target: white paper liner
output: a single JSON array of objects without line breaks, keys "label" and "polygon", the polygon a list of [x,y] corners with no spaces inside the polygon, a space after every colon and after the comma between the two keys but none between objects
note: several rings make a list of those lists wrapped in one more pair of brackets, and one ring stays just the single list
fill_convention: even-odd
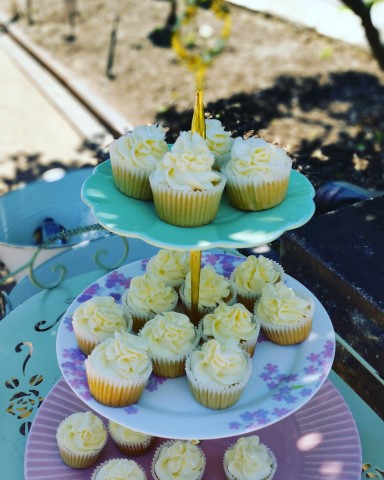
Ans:
[{"label": "white paper liner", "polygon": [[142,200],[152,200],[152,192],[149,181],[149,173],[141,170],[135,169],[124,168],[120,165],[118,166],[114,165],[111,159],[111,163],[113,178],[115,185],[120,192],[130,197]]},{"label": "white paper liner", "polygon": [[[259,480],[272,480],[276,472],[277,468],[277,460],[275,455],[270,448],[266,446],[266,448],[273,461],[271,473],[266,477]],[[226,477],[227,480],[237,480],[237,478],[231,474],[228,470],[227,465],[227,463],[225,459],[225,453],[224,451],[223,462],[223,466]],[[226,451],[233,447],[233,445],[229,446]]]},{"label": "white paper liner", "polygon": [[[159,480],[159,478],[156,473],[155,470],[155,466],[158,459],[163,448],[171,446],[174,443],[181,440],[168,440],[159,445],[156,450],[153,457],[151,467],[151,472],[154,480]],[[206,465],[206,459],[205,455],[203,451],[199,446],[195,445],[196,447],[199,451],[201,455],[204,462],[203,466],[200,472],[199,471],[195,478],[189,477],[189,480],[201,480],[204,474],[205,469]]]},{"label": "white paper liner", "polygon": [[216,410],[228,408],[236,403],[239,399],[252,373],[252,362],[248,353],[244,350],[244,355],[246,355],[248,369],[246,374],[242,381],[236,384],[221,387],[213,385],[203,385],[194,375],[191,369],[191,357],[193,352],[187,356],[185,367],[189,385],[195,400],[203,406]]},{"label": "white paper liner", "polygon": [[[106,460],[96,467],[92,474],[90,478],[90,480],[97,480],[97,476],[100,471],[105,465],[114,460],[124,460],[120,458],[112,458],[107,460]],[[133,460],[125,459],[127,460],[135,463],[142,473],[143,475],[142,480],[147,480],[147,477],[145,472],[142,466]]]},{"label": "white paper liner", "polygon": [[130,441],[122,438],[115,435],[111,428],[108,427],[109,434],[119,450],[122,454],[129,456],[138,456],[147,453],[154,446],[155,440],[155,436],[148,435],[140,441]]}]

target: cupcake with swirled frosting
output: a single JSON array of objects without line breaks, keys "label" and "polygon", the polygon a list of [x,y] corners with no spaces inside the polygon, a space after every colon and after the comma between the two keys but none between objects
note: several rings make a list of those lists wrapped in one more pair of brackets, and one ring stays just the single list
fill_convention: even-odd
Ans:
[{"label": "cupcake with swirled frosting", "polygon": [[214,156],[214,160],[213,169],[219,170],[229,161],[234,140],[231,135],[231,132],[226,131],[220,120],[216,119],[205,119],[206,131],[206,139],[209,149]]},{"label": "cupcake with swirled frosting", "polygon": [[160,445],[156,451],[152,463],[152,475],[155,480],[200,480],[203,476],[206,464],[206,459],[204,453],[201,448],[189,441],[183,440],[169,440]]},{"label": "cupcake with swirled frosting", "polygon": [[73,313],[72,323],[77,343],[81,351],[86,355],[90,354],[91,352],[100,342],[113,335],[116,330],[131,330],[132,326],[132,319],[130,315],[124,315],[122,306],[117,304],[114,298],[110,296],[95,296],[78,306]]},{"label": "cupcake with swirled frosting", "polygon": [[235,404],[239,399],[251,375],[252,369],[252,362],[248,353],[233,339],[225,343],[221,343],[214,338],[204,343],[187,357],[186,364],[186,372],[190,389],[196,401],[206,407],[213,409],[225,409]]},{"label": "cupcake with swirled frosting", "polygon": [[166,285],[164,281],[159,278],[148,273],[132,278],[129,287],[124,293],[122,299],[122,303],[124,310],[128,317],[132,316],[132,330],[137,334],[145,323],[159,313],[174,310],[178,302],[179,297],[176,291],[173,287]]},{"label": "cupcake with swirled frosting", "polygon": [[128,456],[138,456],[147,453],[154,446],[155,440],[154,436],[136,431],[109,420],[108,425],[108,430],[110,435],[120,452]]},{"label": "cupcake with swirled frosting", "polygon": [[97,401],[107,406],[122,407],[130,405],[137,402],[140,398],[147,382],[152,371],[152,365],[148,355],[148,348],[145,342],[137,336],[124,331],[116,331],[113,338],[108,338],[98,345],[87,358],[85,362],[86,375],[91,395]]},{"label": "cupcake with swirled frosting", "polygon": [[160,125],[149,125],[145,126],[137,126],[131,131],[114,140],[109,147],[109,152],[111,164],[113,179],[116,186],[122,193],[133,198],[144,200],[152,199],[152,193],[149,181],[149,176],[151,172],[155,170],[157,164],[168,150],[167,144],[165,140],[165,131]]},{"label": "cupcake with swirled frosting", "polygon": [[277,465],[276,457],[270,449],[260,441],[259,436],[253,435],[246,437],[241,437],[225,451],[223,461],[224,469],[227,480],[272,480],[276,471]]},{"label": "cupcake with swirled frosting", "polygon": [[217,339],[220,343],[225,343],[231,339],[238,341],[240,345],[248,352],[251,358],[254,354],[260,330],[260,324],[244,305],[237,303],[230,305],[221,302],[213,312],[203,317],[202,322],[202,338],[206,340],[213,338]]},{"label": "cupcake with swirled frosting", "polygon": [[146,323],[139,333],[140,337],[146,340],[150,357],[153,365],[153,372],[157,375],[162,377],[173,378],[185,375],[185,361],[186,357],[196,346],[200,339],[200,331],[196,329],[190,320],[185,314],[177,312],[165,312],[162,314],[157,315]]},{"label": "cupcake with swirled frosting", "polygon": [[286,197],[292,164],[291,159],[283,149],[269,143],[262,139],[253,137],[246,139],[239,137],[234,141],[231,152],[231,158],[222,170],[227,179],[226,189],[231,203],[235,208],[246,211],[257,211],[271,208],[281,203]]},{"label": "cupcake with swirled frosting", "polygon": [[184,284],[181,287],[179,293],[181,301],[188,316],[190,316],[192,322],[197,325],[203,316],[211,312],[217,307],[219,303],[224,302],[230,304],[235,301],[235,296],[228,279],[222,275],[217,273],[215,269],[210,265],[206,265],[200,269],[199,296],[197,318],[192,318],[191,283],[191,273],[189,272],[186,277]]},{"label": "cupcake with swirled frosting", "polygon": [[143,468],[136,462],[132,460],[120,458],[113,458],[115,459],[110,459],[104,462],[97,467],[92,474],[91,480],[121,480],[125,479],[134,480],[147,480],[147,477]]},{"label": "cupcake with swirled frosting", "polygon": [[178,251],[165,249],[161,249],[157,254],[151,257],[146,267],[146,272],[162,280],[167,286],[171,286],[178,290],[179,286],[183,283],[190,268],[190,259],[189,252],[185,251]]},{"label": "cupcake with swirled frosting", "polygon": [[280,264],[262,255],[256,256],[251,254],[243,262],[236,266],[232,273],[230,278],[231,284],[236,294],[237,300],[242,303],[253,313],[255,301],[260,297],[262,288],[267,284],[271,283],[273,284],[283,280],[284,271]]},{"label": "cupcake with swirled frosting", "polygon": [[96,462],[100,455],[107,441],[108,435],[107,431],[101,419],[91,412],[77,412],[72,414],[61,421],[56,433],[56,438],[60,456],[65,464],[73,468],[88,468]]},{"label": "cupcake with swirled frosting", "polygon": [[206,140],[196,133],[182,132],[175,143],[158,164],[155,171],[151,173],[149,178],[152,190],[156,213],[160,219],[170,224],[182,227],[196,227],[211,223],[216,216],[226,181],[225,177],[221,173],[213,171],[214,155],[210,152]]},{"label": "cupcake with swirled frosting", "polygon": [[307,338],[312,328],[312,323],[314,312],[314,302],[310,296],[290,288],[280,281],[274,285],[270,284],[265,286],[262,290],[260,299],[256,302],[254,312],[256,317],[260,322],[262,331],[269,340],[280,345],[292,345],[300,343]]}]

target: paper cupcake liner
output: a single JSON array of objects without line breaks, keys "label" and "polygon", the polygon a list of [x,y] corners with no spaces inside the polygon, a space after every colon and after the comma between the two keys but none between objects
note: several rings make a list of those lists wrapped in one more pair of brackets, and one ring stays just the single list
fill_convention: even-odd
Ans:
[{"label": "paper cupcake liner", "polygon": [[239,400],[244,389],[252,373],[252,363],[248,353],[246,353],[248,360],[248,370],[246,375],[242,381],[236,384],[221,387],[209,386],[204,385],[195,378],[191,369],[191,355],[187,356],[185,369],[189,385],[195,400],[203,406],[216,410],[221,409],[225,409],[232,406]]},{"label": "paper cupcake liner", "polygon": [[235,208],[247,211],[257,211],[271,208],[279,204],[285,199],[288,187],[290,172],[290,167],[288,172],[284,170],[276,173],[275,178],[269,181],[264,181],[259,179],[245,178],[227,174],[227,183],[226,188],[230,201]]},{"label": "paper cupcake liner", "polygon": [[[104,466],[113,460],[122,460],[119,458],[113,458],[106,460],[97,466],[93,472],[90,478],[90,480],[96,480],[99,472]],[[130,461],[133,461],[135,463],[142,473],[143,475],[143,480],[147,480],[147,477],[145,472],[142,466],[133,460]]]},{"label": "paper cupcake liner", "polygon": [[125,441],[113,435],[113,431],[109,430],[110,435],[120,452],[127,456],[138,456],[143,455],[148,452],[154,447],[155,441],[155,437],[151,436],[141,441],[133,442]]},{"label": "paper cupcake liner", "polygon": [[[269,454],[273,460],[272,469],[270,474],[262,480],[272,480],[276,472],[277,468],[277,460],[275,455],[270,448],[266,446],[267,450]],[[224,452],[223,462],[223,466],[225,475],[227,480],[237,480],[237,478],[232,475],[228,470],[227,462],[226,462],[225,458],[225,454]],[[230,446],[226,451],[233,447],[231,446]]]},{"label": "paper cupcake liner", "polygon": [[135,377],[129,380],[114,380],[102,375],[93,368],[92,367],[88,359],[86,359],[85,362],[86,374],[91,395],[98,402],[111,407],[122,407],[137,403],[141,396],[152,371],[152,364],[149,365],[147,372],[140,377]]},{"label": "paper cupcake liner", "polygon": [[210,190],[187,192],[186,191],[174,190],[164,185],[157,185],[152,180],[152,175],[150,179],[152,189],[154,204],[157,216],[165,222],[176,226],[185,227],[193,227],[205,225],[211,223],[214,219],[217,213],[226,181],[224,175],[219,185]]},{"label": "paper cupcake liner", "polygon": [[119,165],[114,165],[111,161],[112,172],[115,185],[121,193],[133,198],[143,200],[152,200],[152,192],[149,181],[149,173],[144,171],[125,168]]},{"label": "paper cupcake liner", "polygon": [[[158,459],[163,448],[171,446],[176,440],[169,440],[164,442],[156,449],[156,450],[153,457],[151,467],[151,472],[154,480],[160,480],[156,473],[155,468],[156,463]],[[196,445],[196,448],[199,450],[204,461],[204,464],[201,470],[196,476],[197,477],[192,477],[190,473],[189,474],[188,478],[191,480],[201,480],[204,474],[206,466],[206,457],[203,451],[200,447]]]}]

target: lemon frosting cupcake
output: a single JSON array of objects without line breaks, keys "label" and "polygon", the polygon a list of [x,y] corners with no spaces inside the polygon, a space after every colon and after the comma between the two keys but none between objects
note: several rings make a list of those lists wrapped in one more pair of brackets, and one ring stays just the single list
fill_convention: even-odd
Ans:
[{"label": "lemon frosting cupcake", "polygon": [[172,378],[183,376],[185,373],[185,361],[186,357],[196,346],[200,339],[200,333],[185,314],[177,312],[165,312],[165,313],[157,315],[146,323],[139,333],[139,336],[146,340],[150,357],[153,365],[153,371],[157,376]]},{"label": "lemon frosting cupcake", "polygon": [[91,480],[120,480],[124,479],[135,480],[147,480],[147,477],[143,468],[136,462],[132,460],[120,458],[115,458],[106,461],[99,465],[94,471],[91,476]]},{"label": "lemon frosting cupcake", "polygon": [[291,159],[282,148],[272,145],[262,139],[253,137],[246,139],[237,137],[234,142],[231,152],[231,158],[222,170],[228,180],[226,186],[230,201],[235,208],[247,211],[258,211],[273,207],[281,203],[286,197],[292,164]]},{"label": "lemon frosting cupcake", "polygon": [[213,169],[219,170],[227,163],[230,158],[231,151],[233,144],[234,140],[231,135],[231,132],[226,131],[220,120],[216,119],[206,119],[205,123],[206,127],[206,141],[208,145],[209,149],[214,156],[214,160]]},{"label": "lemon frosting cupcake", "polygon": [[246,437],[241,437],[225,451],[223,461],[225,473],[227,480],[272,480],[277,468],[277,463],[276,458],[272,451],[265,445],[261,443],[258,436],[254,435]]},{"label": "lemon frosting cupcake", "polygon": [[159,446],[155,453],[152,463],[152,475],[155,480],[176,480],[180,479],[191,480],[200,480],[203,476],[206,464],[206,459],[204,453],[201,448],[189,441],[181,440],[170,440]]},{"label": "lemon frosting cupcake", "polygon": [[236,294],[237,300],[242,303],[253,313],[255,301],[260,297],[262,288],[269,283],[276,283],[283,280],[284,271],[282,267],[276,262],[262,255],[258,256],[250,255],[241,263],[233,271],[230,278],[231,284]]},{"label": "lemon frosting cupcake", "polygon": [[73,468],[88,468],[96,462],[106,444],[108,435],[107,431],[101,419],[88,410],[87,412],[76,412],[65,418],[58,427],[56,434],[56,438],[60,456],[65,464]]},{"label": "lemon frosting cupcake", "polygon": [[141,396],[147,381],[152,371],[152,365],[148,355],[146,343],[140,338],[125,331],[115,332],[113,338],[106,339],[95,348],[85,361],[86,374],[90,391],[95,400],[107,406],[121,407],[129,405],[137,402]]},{"label": "lemon frosting cupcake", "polygon": [[154,436],[136,431],[109,420],[108,425],[108,430],[111,437],[118,448],[122,453],[128,456],[138,456],[146,453],[154,446],[155,440]]},{"label": "lemon frosting cupcake", "polygon": [[123,310],[122,306],[117,304],[112,296],[96,296],[78,306],[73,313],[72,323],[77,343],[81,351],[86,355],[90,354],[94,347],[107,338],[113,336],[115,331],[124,329],[129,330],[132,328],[132,318],[128,315],[124,316]]},{"label": "lemon frosting cupcake", "polygon": [[252,357],[255,351],[256,345],[260,330],[260,324],[244,305],[239,303],[228,305],[222,302],[213,312],[203,317],[202,324],[202,337],[206,340],[210,338],[214,338],[220,342],[225,343],[231,339],[237,340],[240,344],[249,354]]},{"label": "lemon frosting cupcake", "polygon": [[167,286],[171,286],[177,288],[183,283],[190,268],[190,263],[189,252],[185,251],[179,251],[163,249],[150,259],[146,267],[146,272],[157,277],[164,282]]},{"label": "lemon frosting cupcake", "polygon": [[153,318],[156,314],[174,310],[178,302],[178,294],[174,288],[165,284],[161,279],[148,273],[132,278],[129,288],[124,293],[122,299],[123,308],[127,315],[132,317],[132,330],[137,333],[149,319]]},{"label": "lemon frosting cupcake", "polygon": [[255,315],[259,320],[261,324],[261,328],[266,337],[273,342],[282,345],[291,345],[299,343],[305,340],[308,336],[311,330],[314,311],[314,302],[308,295],[298,292],[287,286],[281,281],[274,285],[270,284],[265,286],[262,290],[261,296],[255,305]]},{"label": "lemon frosting cupcake", "polygon": [[157,165],[156,169],[149,177],[152,190],[156,213],[160,219],[170,224],[182,227],[194,227],[208,224],[213,221],[217,213],[226,181],[225,177],[220,173],[213,171],[214,156],[210,151],[206,142],[198,133],[182,132],[170,150]]},{"label": "lemon frosting cupcake", "polygon": [[167,144],[165,140],[165,131],[160,125],[149,125],[145,126],[137,126],[130,132],[113,141],[109,147],[109,152],[114,182],[117,188],[126,195],[137,199],[148,200],[152,198],[152,194],[149,182],[149,175],[155,169],[157,164],[168,150]]},{"label": "lemon frosting cupcake", "polygon": [[198,312],[198,318],[196,319],[192,318],[191,287],[191,273],[189,272],[186,277],[185,281],[179,292],[181,300],[184,306],[186,312],[190,317],[192,322],[197,325],[203,316],[211,312],[217,307],[219,303],[223,302],[231,304],[236,300],[230,284],[230,281],[222,275],[217,273],[215,269],[210,265],[206,265],[200,269],[199,293]]},{"label": "lemon frosting cupcake", "polygon": [[200,348],[191,353],[187,358],[186,363],[186,370],[189,386],[196,401],[202,405],[214,409],[224,409],[230,407],[238,401],[250,377],[252,370],[252,363],[249,354],[243,349],[238,344],[235,340],[229,341],[224,344],[220,343],[215,339],[211,339],[203,344]]}]

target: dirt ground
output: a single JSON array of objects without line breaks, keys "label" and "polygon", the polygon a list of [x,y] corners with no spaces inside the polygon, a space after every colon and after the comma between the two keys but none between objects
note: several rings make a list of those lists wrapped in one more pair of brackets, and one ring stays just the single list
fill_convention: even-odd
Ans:
[{"label": "dirt ground", "polygon": [[[231,6],[232,28],[229,41],[223,53],[216,57],[208,72],[204,94],[206,112],[218,118],[237,136],[252,132],[270,141],[277,142],[287,149],[300,169],[307,174],[316,188],[330,180],[345,180],[370,189],[384,189],[384,75],[369,52],[322,36],[313,31],[270,16]],[[134,124],[158,122],[169,129],[169,141],[173,140],[179,131],[190,128],[195,91],[194,76],[169,47],[166,25],[171,11],[171,0],[115,0],[108,2],[101,0],[78,0],[75,30],[69,27],[67,6],[75,1],[53,2],[49,0],[36,0],[31,3],[33,24],[29,25],[22,5],[18,25],[34,42],[48,51]],[[117,14],[119,18],[116,47],[110,79],[106,74],[112,27]],[[181,14],[183,2],[179,1],[176,14]]]}]

